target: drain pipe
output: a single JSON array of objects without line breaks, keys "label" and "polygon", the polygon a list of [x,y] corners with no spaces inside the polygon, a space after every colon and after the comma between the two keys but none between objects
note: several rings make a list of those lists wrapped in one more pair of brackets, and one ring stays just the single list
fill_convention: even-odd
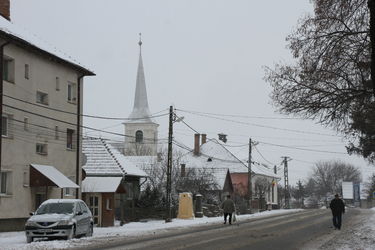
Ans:
[{"label": "drain pipe", "polygon": [[[3,67],[4,51],[4,47],[10,43],[11,42],[5,42],[4,44],[0,45],[0,82],[1,80],[0,89],[0,116],[2,121],[3,113],[3,82],[4,84],[3,75]],[[0,139],[0,177],[1,177],[2,159],[2,133],[3,129],[2,122],[0,124],[0,132],[1,130]]]},{"label": "drain pipe", "polygon": [[[82,75],[77,78],[77,122],[76,131],[77,129],[76,136],[77,134],[76,143],[76,183],[79,187],[81,185],[79,184],[80,178],[80,152],[80,139],[81,119],[81,79],[86,75]],[[79,198],[79,194],[80,188],[77,188],[76,197],[77,200]]]}]

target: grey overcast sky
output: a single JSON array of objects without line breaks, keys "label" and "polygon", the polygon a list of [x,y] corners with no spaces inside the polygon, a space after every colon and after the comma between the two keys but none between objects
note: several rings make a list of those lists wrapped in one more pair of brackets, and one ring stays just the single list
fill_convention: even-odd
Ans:
[{"label": "grey overcast sky", "polygon": [[[266,1],[252,0],[131,0],[31,0],[11,0],[11,18],[13,22],[52,44],[95,72],[97,76],[85,78],[84,93],[84,114],[118,117],[127,117],[132,110],[139,50],[138,45],[138,33],[142,33],[142,51],[150,109],[153,114],[166,109],[173,104],[177,109],[212,113],[277,118],[272,119],[246,118],[219,116],[223,118],[242,122],[238,123],[204,117],[177,111],[177,115],[185,117],[184,121],[201,133],[207,133],[209,138],[216,138],[219,132],[228,134],[228,145],[246,144],[250,138],[260,142],[257,147],[262,156],[255,150],[253,156],[255,161],[267,163],[262,157],[272,163],[280,165],[282,155],[293,158],[289,163],[289,182],[294,185],[299,178],[305,178],[310,171],[314,162],[321,160],[341,160],[361,167],[364,179],[375,171],[375,167],[368,165],[361,157],[345,155],[345,141],[331,129],[325,128],[312,121],[293,120],[276,113],[269,97],[272,88],[263,80],[264,73],[263,66],[271,66],[277,62],[290,62],[292,58],[286,47],[285,37],[296,27],[299,18],[313,10],[309,0],[270,0]],[[121,133],[125,130],[120,121],[85,119],[84,125]],[[193,148],[193,131],[181,123],[175,123],[175,139]],[[166,116],[156,119],[159,124],[159,139],[167,138],[168,121]],[[241,159],[247,158],[248,146],[228,148]],[[286,148],[269,144],[283,145],[310,150],[320,150],[324,153]],[[306,133],[289,132],[284,129],[300,130]],[[115,136],[102,133],[102,137],[111,139]],[[260,126],[276,127],[281,129],[264,128]],[[98,132],[89,134],[99,136]],[[329,134],[318,135],[313,133]]]}]

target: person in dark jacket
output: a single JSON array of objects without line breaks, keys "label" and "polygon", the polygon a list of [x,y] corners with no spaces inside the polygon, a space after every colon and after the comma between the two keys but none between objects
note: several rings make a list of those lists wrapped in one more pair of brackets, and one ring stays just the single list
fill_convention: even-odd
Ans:
[{"label": "person in dark jacket", "polygon": [[230,200],[230,195],[227,195],[227,199],[221,204],[221,208],[223,209],[224,215],[224,224],[226,224],[228,215],[229,215],[229,224],[231,224],[232,220],[232,214],[235,210],[235,205],[233,200],[231,198]]},{"label": "person in dark jacket", "polygon": [[341,228],[342,218],[342,214],[345,213],[345,205],[342,199],[340,199],[338,194],[336,194],[334,199],[331,201],[330,206],[332,212],[333,218],[333,224],[335,228],[336,229],[340,230]]}]

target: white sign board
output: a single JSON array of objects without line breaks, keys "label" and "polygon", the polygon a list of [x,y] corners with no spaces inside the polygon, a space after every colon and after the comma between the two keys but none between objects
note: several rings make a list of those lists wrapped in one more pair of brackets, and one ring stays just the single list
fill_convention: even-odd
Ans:
[{"label": "white sign board", "polygon": [[355,198],[353,196],[353,182],[342,182],[342,191],[343,199],[351,199]]}]

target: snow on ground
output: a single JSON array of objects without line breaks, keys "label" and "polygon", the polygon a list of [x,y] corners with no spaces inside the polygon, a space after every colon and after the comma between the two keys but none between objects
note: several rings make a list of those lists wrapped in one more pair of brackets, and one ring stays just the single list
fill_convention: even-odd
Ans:
[{"label": "snow on ground", "polygon": [[[180,219],[173,219],[173,221],[169,223],[165,223],[164,220],[151,220],[144,222],[133,222],[120,226],[101,228],[94,228],[94,233],[93,237],[68,240],[48,240],[34,241],[33,243],[27,244],[25,234],[24,232],[10,232],[0,233],[0,249],[4,250],[41,249],[63,249],[75,247],[83,247],[93,243],[111,238],[125,236],[131,236],[150,235],[162,233],[174,228],[182,228],[222,223],[224,217],[205,217],[201,218],[198,218],[186,220]],[[278,210],[266,211],[261,213],[242,215],[236,216],[238,221],[253,218],[258,218],[271,216],[275,215],[302,211],[302,209],[294,209],[284,210]]]},{"label": "snow on ground", "polygon": [[328,235],[320,239],[320,242],[316,241],[312,244],[307,246],[306,250],[314,249],[327,250],[375,250],[375,208],[370,209],[361,209],[361,214],[358,220],[351,222],[345,220],[345,215],[343,218],[343,225],[341,230],[334,230]]}]

